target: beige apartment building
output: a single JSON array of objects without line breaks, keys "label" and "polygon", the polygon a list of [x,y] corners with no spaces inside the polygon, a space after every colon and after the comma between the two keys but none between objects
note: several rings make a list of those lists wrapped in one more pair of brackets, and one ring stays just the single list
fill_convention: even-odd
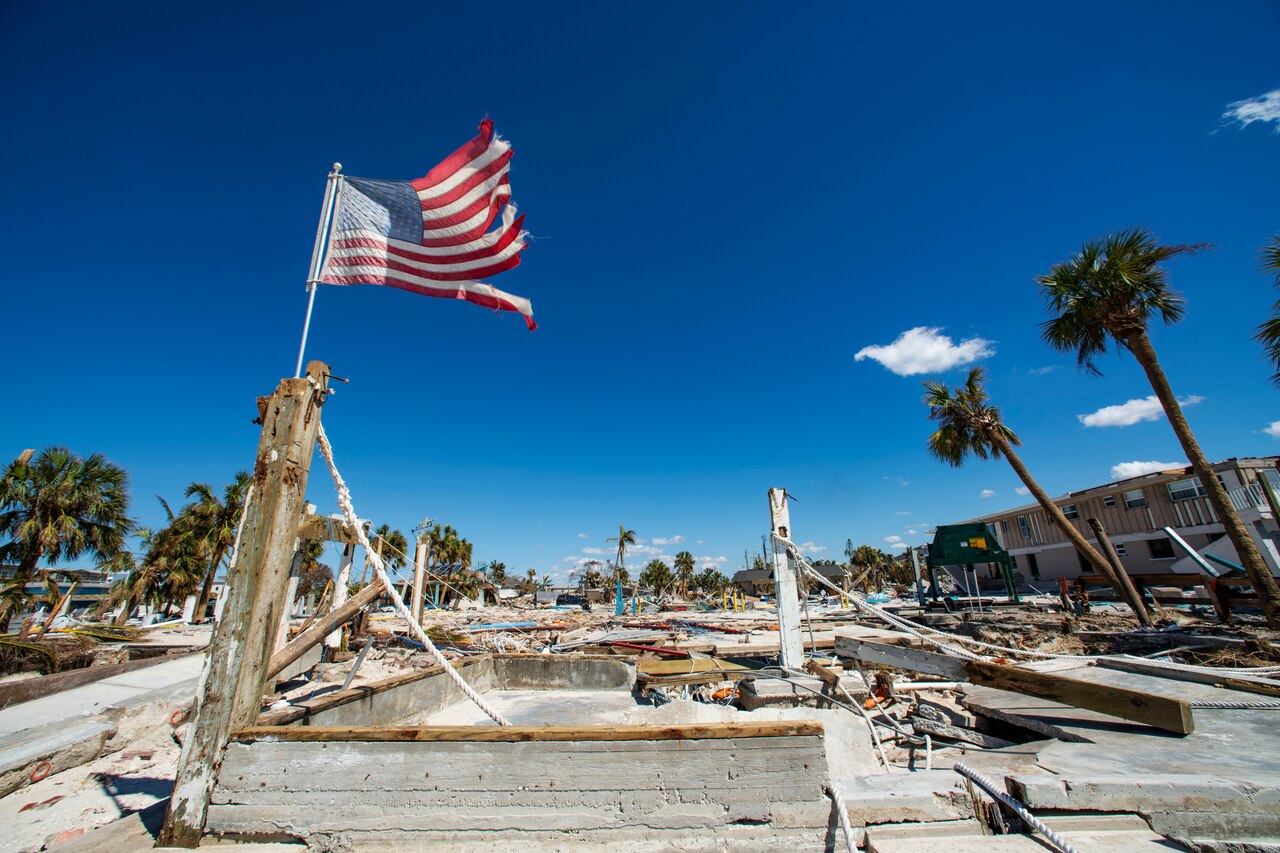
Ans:
[{"label": "beige apartment building", "polygon": [[[1129,573],[1196,572],[1196,567],[1170,540],[1162,528],[1172,527],[1191,547],[1200,550],[1221,539],[1221,546],[1207,549],[1217,556],[1238,562],[1221,523],[1205,495],[1205,489],[1190,467],[1158,472],[1073,492],[1054,501],[1090,542],[1095,540],[1085,520],[1098,517],[1112,539]],[[1056,583],[1056,578],[1094,572],[1037,502],[969,520],[987,524],[1014,561],[1014,568],[1020,583]],[[1280,494],[1279,456],[1231,459],[1212,465],[1230,498],[1274,574],[1280,575],[1280,532],[1262,490],[1267,481]],[[994,565],[983,583],[984,588],[1001,584]]]}]

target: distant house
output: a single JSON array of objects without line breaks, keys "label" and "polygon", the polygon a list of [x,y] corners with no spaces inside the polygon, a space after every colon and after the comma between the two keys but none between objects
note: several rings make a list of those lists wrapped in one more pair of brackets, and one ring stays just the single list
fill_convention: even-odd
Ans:
[{"label": "distant house", "polygon": [[[1162,530],[1169,526],[1193,548],[1200,549],[1225,537],[1225,530],[1206,497],[1206,489],[1190,467],[1180,467],[1068,493],[1054,500],[1066,517],[1091,543],[1095,540],[1086,520],[1092,516],[1102,522],[1128,572],[1139,574],[1196,570]],[[968,520],[986,524],[1011,556],[1019,579],[1033,584],[1094,572],[1037,502]],[[1279,456],[1256,458],[1231,458],[1211,465],[1273,574],[1280,574],[1280,530],[1261,489],[1267,480],[1280,492]],[[998,585],[998,571],[992,566],[982,586]]]},{"label": "distant house", "polygon": [[[754,596],[771,595],[774,589],[773,569],[752,569],[737,572],[731,579],[732,584],[745,594]],[[825,562],[814,564],[814,568],[824,577],[837,586],[842,586],[849,575],[848,569],[838,564]]]}]

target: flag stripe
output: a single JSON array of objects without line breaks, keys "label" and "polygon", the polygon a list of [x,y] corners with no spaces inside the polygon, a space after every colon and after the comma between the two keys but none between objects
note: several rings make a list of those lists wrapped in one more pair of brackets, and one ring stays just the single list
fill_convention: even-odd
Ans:
[{"label": "flag stripe", "polygon": [[419,202],[424,220],[424,227],[429,229],[437,225],[454,224],[454,218],[461,216],[457,221],[465,220],[470,214],[466,212],[482,207],[497,193],[500,186],[506,185],[509,191],[508,168],[503,168],[496,173],[470,189],[454,201],[444,204],[437,208],[427,208],[428,202]]},{"label": "flag stripe", "polygon": [[502,260],[479,261],[444,267],[416,263],[388,257],[369,254],[343,258],[334,258],[327,270],[336,276],[372,273],[378,270],[391,270],[408,275],[439,281],[458,281],[470,278],[481,278],[493,275],[512,269],[519,264],[521,256],[517,253]]},{"label": "flag stripe", "polygon": [[480,123],[478,135],[457,149],[423,177],[410,182],[414,189],[420,191],[438,185],[485,152],[490,146],[494,138],[492,121],[486,119]]},{"label": "flag stripe", "polygon": [[465,222],[439,229],[423,230],[422,246],[430,248],[455,245],[469,242],[482,236],[492,224],[510,194],[510,189],[506,186],[504,195],[495,197],[487,211],[482,209]]},{"label": "flag stripe", "polygon": [[388,274],[375,273],[346,276],[332,280],[326,279],[325,283],[339,285],[376,284],[390,286],[430,296],[459,299],[493,309],[518,312],[523,315],[530,330],[537,329],[529,300],[503,292],[484,283],[472,281],[445,283],[392,273]]},{"label": "flag stripe", "polygon": [[[333,241],[333,256],[350,256],[349,250],[367,249],[381,251],[411,260],[429,263],[456,263],[494,257],[503,253],[521,234],[520,228],[524,217],[520,216],[513,224],[489,233],[499,238],[480,248],[463,252],[444,249],[433,251],[423,251],[422,247],[403,241],[386,238],[371,232],[347,232],[352,235]],[[524,240],[519,240],[517,251],[524,247]]]},{"label": "flag stripe", "polygon": [[504,153],[493,159],[486,165],[473,169],[466,169],[456,174],[457,179],[448,182],[451,186],[430,194],[417,193],[423,210],[436,210],[454,202],[469,194],[473,189],[499,172],[505,173],[509,166],[513,153],[509,147]]}]

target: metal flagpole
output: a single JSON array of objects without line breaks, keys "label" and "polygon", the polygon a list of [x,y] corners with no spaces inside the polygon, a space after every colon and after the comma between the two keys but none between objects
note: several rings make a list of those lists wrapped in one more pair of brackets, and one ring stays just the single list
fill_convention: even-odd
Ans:
[{"label": "metal flagpole", "polygon": [[300,378],[303,365],[303,361],[316,292],[328,247],[328,234],[338,186],[341,180],[341,164],[334,162],[332,171],[328,176],[320,220],[315,240],[307,283],[309,295],[307,308],[294,378]]}]

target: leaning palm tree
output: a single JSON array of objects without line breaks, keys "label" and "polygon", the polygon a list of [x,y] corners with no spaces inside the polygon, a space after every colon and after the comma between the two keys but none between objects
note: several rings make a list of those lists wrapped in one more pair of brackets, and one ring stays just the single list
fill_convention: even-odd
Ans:
[{"label": "leaning palm tree", "polygon": [[[954,467],[962,467],[966,459],[971,455],[983,460],[1004,457],[1053,522],[1057,524],[1074,547],[1106,578],[1112,578],[1112,567],[1072,523],[1032,476],[1013,448],[1022,444],[1013,430],[1003,423],[999,409],[991,404],[984,386],[986,370],[974,367],[969,373],[965,384],[953,391],[942,382],[931,380],[923,383],[926,390],[924,402],[929,408],[929,418],[939,424],[938,429],[929,437],[929,451],[934,457]],[[868,554],[867,562],[874,565],[873,558]]]},{"label": "leaning palm tree", "polygon": [[251,481],[250,475],[244,471],[235,473],[231,482],[225,486],[221,498],[207,483],[193,483],[185,490],[186,497],[195,499],[191,507],[192,522],[210,554],[209,564],[197,595],[192,622],[203,622],[208,600],[217,575],[235,542],[236,534],[245,505],[246,498]]},{"label": "leaning palm tree", "polygon": [[[0,473],[0,542],[0,562],[16,563],[15,582],[26,583],[33,579],[39,561],[75,560],[85,553],[98,561],[110,560],[121,549],[133,523],[128,516],[127,474],[99,453],[82,459],[63,447],[48,447],[32,459],[25,453]],[[8,629],[8,617],[0,614],[0,633]]]},{"label": "leaning palm tree", "polygon": [[[1273,383],[1280,387],[1280,300],[1273,305],[1273,316],[1260,325],[1256,331],[1254,339],[1262,344],[1265,358],[1276,371],[1271,378]],[[1261,266],[1264,272],[1274,276],[1274,285],[1280,290],[1280,234],[1276,234],[1263,248],[1261,254]]]},{"label": "leaning palm tree", "polygon": [[[407,551],[409,544],[403,533],[383,523],[373,531],[373,541],[381,559],[389,574],[394,574],[405,567],[408,558]],[[369,566],[367,555],[359,586],[364,586]]]},{"label": "leaning palm tree", "polygon": [[1079,366],[1091,374],[1101,375],[1095,363],[1113,341],[1117,350],[1131,352],[1144,370],[1191,465],[1205,489],[1208,500],[1219,517],[1262,604],[1269,628],[1280,628],[1280,589],[1199,445],[1162,368],[1148,334],[1148,326],[1157,318],[1167,325],[1178,322],[1184,315],[1184,298],[1170,287],[1162,263],[1176,256],[1194,254],[1208,247],[1204,244],[1162,246],[1147,229],[1135,228],[1086,242],[1077,255],[1053,266],[1048,274],[1037,277],[1053,317],[1042,325],[1042,338],[1054,349],[1075,352]]},{"label": "leaning palm tree", "polygon": [[617,542],[617,553],[615,567],[616,594],[617,598],[616,607],[617,614],[621,614],[623,605],[621,591],[623,582],[624,560],[628,546],[636,544],[635,531],[626,529],[624,525],[619,525],[619,536],[606,538],[606,542]]}]

